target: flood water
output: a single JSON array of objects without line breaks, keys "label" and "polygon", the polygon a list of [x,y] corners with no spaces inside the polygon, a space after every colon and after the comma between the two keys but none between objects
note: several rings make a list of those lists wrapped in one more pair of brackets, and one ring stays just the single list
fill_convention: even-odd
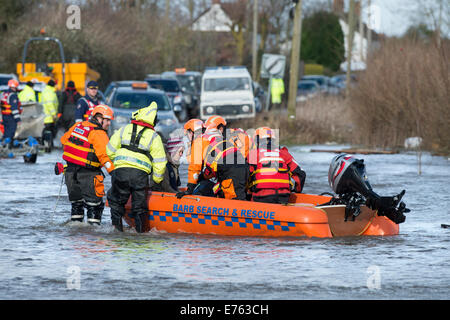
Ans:
[{"label": "flood water", "polygon": [[[450,224],[450,162],[447,158],[432,156],[426,153],[422,155],[422,174],[418,175],[417,155],[413,152],[393,155],[356,155],[365,160],[369,181],[379,195],[394,195],[406,188],[406,194],[403,199],[411,210],[396,236],[332,238],[328,239],[227,237],[156,233],[138,234],[130,228],[124,233],[115,232],[111,224],[109,208],[105,208],[102,224],[100,228],[78,223],[66,223],[70,216],[70,205],[64,184],[58,201],[61,177],[53,174],[54,163],[61,160],[61,150],[56,150],[49,154],[40,154],[36,164],[25,164],[21,158],[0,160],[0,299],[200,299],[250,300],[351,299],[450,299],[450,229],[441,228],[441,224]],[[326,152],[309,152],[311,148],[324,149],[328,146],[297,146],[289,149],[307,173],[304,193],[330,192],[327,176],[330,161],[335,154]],[[183,185],[186,185],[187,165],[182,165]],[[109,175],[105,180],[107,190],[110,185]],[[343,146],[331,146],[335,149]]]}]

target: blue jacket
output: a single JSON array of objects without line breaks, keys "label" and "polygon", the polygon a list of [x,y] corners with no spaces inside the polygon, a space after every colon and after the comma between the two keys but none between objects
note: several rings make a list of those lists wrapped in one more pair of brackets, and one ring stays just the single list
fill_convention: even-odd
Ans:
[{"label": "blue jacket", "polygon": [[91,98],[88,94],[78,100],[75,112],[75,122],[83,121],[88,120],[90,113],[89,111],[92,111],[94,107],[101,103],[100,99],[95,98],[95,99]]}]

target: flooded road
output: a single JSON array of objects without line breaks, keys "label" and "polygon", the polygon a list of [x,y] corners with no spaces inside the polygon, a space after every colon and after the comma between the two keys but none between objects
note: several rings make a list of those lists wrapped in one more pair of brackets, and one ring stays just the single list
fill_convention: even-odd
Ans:
[{"label": "flooded road", "polygon": [[[394,195],[406,188],[404,200],[411,212],[407,214],[406,222],[400,225],[400,235],[387,237],[361,237],[322,239],[279,239],[207,236],[157,233],[139,234],[128,228],[124,234],[114,231],[111,225],[109,207],[105,209],[102,225],[97,227],[76,223],[66,223],[70,216],[70,205],[64,184],[57,204],[62,177],[53,174],[54,163],[61,160],[61,150],[39,156],[36,164],[24,164],[22,159],[0,159],[0,299],[227,299],[296,299],[450,299],[450,229],[441,229],[441,224],[450,224],[450,160],[426,154],[422,155],[422,174],[418,175],[417,157],[415,153],[388,155],[356,155],[365,160],[369,180],[376,193],[383,195]],[[335,154],[326,152],[309,152],[314,146],[297,146],[289,149],[307,173],[304,193],[331,192],[327,181],[328,165]],[[182,166],[182,185],[186,185],[187,165]],[[105,180],[107,190],[110,185],[109,175]]]}]

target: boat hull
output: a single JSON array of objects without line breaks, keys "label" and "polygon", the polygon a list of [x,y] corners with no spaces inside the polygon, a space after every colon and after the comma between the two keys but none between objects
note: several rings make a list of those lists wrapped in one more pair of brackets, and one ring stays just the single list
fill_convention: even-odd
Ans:
[{"label": "boat hull", "polygon": [[[232,236],[279,237],[308,237],[327,238],[339,236],[390,235],[398,234],[398,226],[384,217],[377,216],[376,212],[364,207],[361,214],[353,221],[344,221],[345,206],[317,206],[329,201],[331,197],[325,196],[302,194],[293,194],[288,205],[271,204],[248,201],[230,200],[192,195],[177,199],[173,193],[149,192],[148,201],[148,218],[144,223],[144,232],[152,230],[170,233],[181,233],[204,234]],[[124,219],[128,225],[134,227],[134,219],[129,216],[131,205],[130,200],[126,206],[126,214]]]}]

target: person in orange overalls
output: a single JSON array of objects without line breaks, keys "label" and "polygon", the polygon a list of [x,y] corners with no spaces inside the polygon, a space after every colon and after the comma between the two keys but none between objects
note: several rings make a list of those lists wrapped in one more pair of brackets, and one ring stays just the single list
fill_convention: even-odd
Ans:
[{"label": "person in orange overalls", "polygon": [[98,105],[93,109],[92,114],[89,120],[75,123],[61,138],[61,142],[64,147],[63,158],[67,163],[67,167],[65,173],[65,180],[70,201],[72,205],[71,214],[71,221],[77,221],[82,222],[84,218],[84,208],[87,208],[87,223],[94,224],[100,225],[102,214],[104,209],[103,196],[105,195],[103,181],[105,176],[100,168],[104,167],[110,175],[114,168],[113,163],[107,155],[106,151],[106,147],[109,141],[107,130],[111,123],[114,117],[113,111],[106,105]]},{"label": "person in orange overalls", "polygon": [[192,194],[199,180],[201,174],[203,163],[204,152],[209,143],[209,141],[203,138],[203,134],[205,129],[205,126],[202,120],[198,119],[190,119],[184,126],[184,131],[188,138],[190,142],[190,147],[189,154],[187,154],[187,159],[189,164],[188,169],[188,178],[187,189],[186,191],[178,192],[176,195],[178,199],[182,198],[185,195]]}]

